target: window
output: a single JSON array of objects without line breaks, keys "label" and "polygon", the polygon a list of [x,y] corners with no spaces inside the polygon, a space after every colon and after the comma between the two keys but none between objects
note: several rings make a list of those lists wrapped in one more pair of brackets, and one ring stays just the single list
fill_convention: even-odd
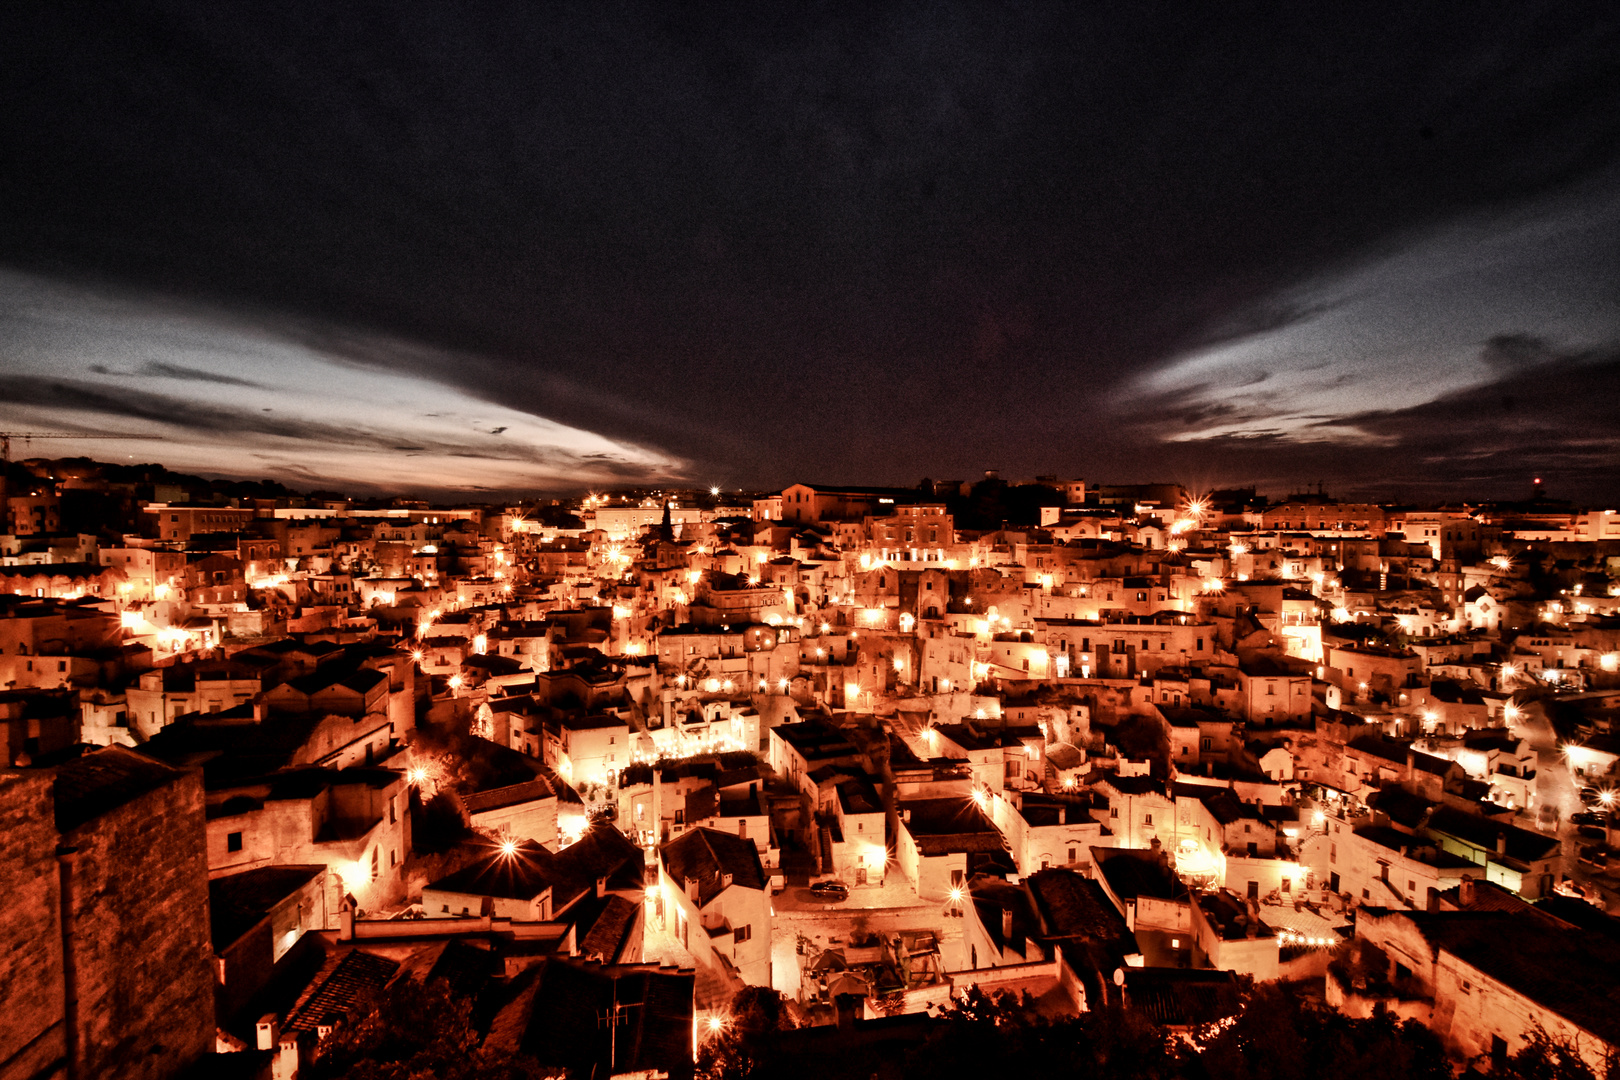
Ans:
[{"label": "window", "polygon": [[391,849],[390,854],[390,860],[389,864],[391,868],[397,866],[397,849]]},{"label": "window", "polygon": [[1067,849],[1067,856],[1068,862],[1072,864],[1076,861],[1076,848],[1072,847]]},{"label": "window", "polygon": [[1110,819],[1117,819],[1119,816],[1119,812],[1117,808],[1111,807],[1109,813]]},{"label": "window", "polygon": [[1329,856],[1330,862],[1336,862],[1336,843],[1330,843],[1330,851]]},{"label": "window", "polygon": [[751,936],[751,924],[745,924],[735,928],[734,935],[734,941],[739,944],[750,940]]},{"label": "window", "polygon": [[243,850],[243,834],[240,832],[233,832],[228,834],[227,839],[227,848],[228,852],[237,852]]},{"label": "window", "polygon": [[395,798],[390,796],[388,805],[389,807],[389,821],[391,825],[397,823],[397,811]]},{"label": "window", "polygon": [[371,854],[371,878],[374,882],[379,875],[380,868],[379,864],[380,860],[380,848],[373,848]]},{"label": "window", "polygon": [[1151,826],[1153,823],[1153,817],[1151,813],[1144,814],[1144,824]]}]

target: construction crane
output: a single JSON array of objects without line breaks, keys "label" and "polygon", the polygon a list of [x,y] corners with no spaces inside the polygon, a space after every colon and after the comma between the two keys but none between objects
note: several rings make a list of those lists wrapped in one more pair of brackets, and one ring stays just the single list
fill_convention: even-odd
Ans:
[{"label": "construction crane", "polygon": [[0,432],[0,459],[9,464],[11,457],[11,440],[15,438],[27,441],[36,439],[65,440],[79,440],[92,439],[109,440],[113,439],[136,440],[162,440],[162,436],[142,434],[99,434],[52,432]]}]

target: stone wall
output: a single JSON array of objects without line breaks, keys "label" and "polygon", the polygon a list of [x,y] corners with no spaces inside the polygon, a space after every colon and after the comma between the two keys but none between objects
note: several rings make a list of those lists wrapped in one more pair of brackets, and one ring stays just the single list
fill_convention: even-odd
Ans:
[{"label": "stone wall", "polygon": [[8,898],[0,924],[0,1077],[53,1077],[62,1075],[65,1059],[62,938],[51,774],[47,772],[0,769],[0,893]]},{"label": "stone wall", "polygon": [[109,810],[64,834],[61,841],[72,848],[70,946],[77,987],[79,1077],[165,1079],[211,1049],[215,1031],[201,774],[176,772],[173,780]]}]

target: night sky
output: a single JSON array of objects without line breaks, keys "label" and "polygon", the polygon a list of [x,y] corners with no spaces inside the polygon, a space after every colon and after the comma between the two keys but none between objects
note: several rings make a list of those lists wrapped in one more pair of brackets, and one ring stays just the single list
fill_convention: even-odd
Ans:
[{"label": "night sky", "polygon": [[824,5],[275,3],[256,5],[7,5],[0,33],[0,428],[161,433],[166,443],[40,442],[26,452],[159,460],[176,468],[356,489],[527,492],[657,481],[770,487],[800,480],[899,484],[983,474],[1259,486],[1276,496],[1322,480],[1333,493],[1421,499],[1524,495],[1532,475],[1577,500],[1620,498],[1620,4],[1561,3],[1332,5],[1012,4]]}]

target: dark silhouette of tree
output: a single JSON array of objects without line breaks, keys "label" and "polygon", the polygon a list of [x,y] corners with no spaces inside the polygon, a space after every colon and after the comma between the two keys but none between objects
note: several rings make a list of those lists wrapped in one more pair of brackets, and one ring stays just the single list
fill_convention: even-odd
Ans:
[{"label": "dark silhouette of tree", "polygon": [[1578,1045],[1566,1039],[1552,1036],[1538,1025],[1526,1034],[1528,1042],[1519,1052],[1492,1066],[1486,1075],[1492,1080],[1612,1080],[1620,1076],[1620,1062],[1613,1051],[1603,1053],[1601,1066],[1595,1069],[1581,1054]]},{"label": "dark silhouette of tree", "polygon": [[1318,1001],[1303,998],[1296,989],[1285,984],[1268,983],[1251,990],[1245,1008],[1233,1024],[1215,1031],[1199,1033],[1202,1052],[1188,1061],[1187,1075],[1215,1080],[1281,1080],[1307,1076],[1315,1080],[1449,1080],[1454,1075],[1439,1038],[1418,1021],[1402,1021],[1387,1011],[1366,1019],[1351,1018]]},{"label": "dark silhouette of tree", "polygon": [[366,997],[321,1045],[315,1062],[305,1075],[317,1080],[548,1080],[563,1075],[557,1070],[543,1068],[532,1059],[482,1047],[482,1034],[472,1025],[472,1000],[452,994],[444,979],[424,983],[414,978],[401,978],[379,993]]},{"label": "dark silhouette of tree", "polygon": [[790,1030],[797,1026],[787,1001],[781,994],[768,987],[746,986],[735,994],[726,1011],[724,1029],[712,1034],[701,1032],[696,1065],[697,1075],[705,1080],[737,1080],[754,1075],[775,1075],[768,1067],[777,1057],[770,1036],[777,1032]]},{"label": "dark silhouette of tree", "polygon": [[1110,1008],[1052,1021],[1038,1013],[1028,996],[989,995],[975,985],[942,1014],[942,1032],[907,1057],[903,1075],[921,1077],[1083,1076],[1097,1080],[1166,1080],[1180,1075],[1182,1052],[1166,1034],[1136,1013]]}]

